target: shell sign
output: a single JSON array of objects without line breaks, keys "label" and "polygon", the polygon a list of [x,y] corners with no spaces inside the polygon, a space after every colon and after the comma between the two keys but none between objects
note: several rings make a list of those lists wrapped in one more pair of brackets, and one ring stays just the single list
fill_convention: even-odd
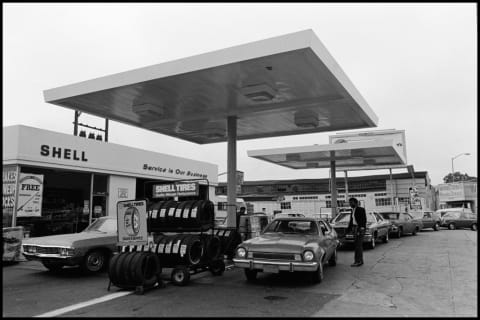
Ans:
[{"label": "shell sign", "polygon": [[136,200],[134,201],[121,201],[117,203],[117,214],[118,236],[117,245],[121,246],[130,245],[146,245],[148,242],[147,221],[146,212],[146,200]]}]

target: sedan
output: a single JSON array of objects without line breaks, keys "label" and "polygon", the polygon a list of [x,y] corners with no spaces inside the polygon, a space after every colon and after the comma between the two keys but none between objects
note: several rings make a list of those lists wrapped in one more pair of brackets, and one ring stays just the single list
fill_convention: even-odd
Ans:
[{"label": "sedan", "polygon": [[255,281],[258,272],[277,273],[281,271],[296,272],[308,272],[313,282],[317,283],[321,282],[324,276],[323,267],[326,263],[335,267],[337,260],[337,251],[338,241],[336,232],[326,221],[313,218],[299,217],[279,217],[270,222],[260,234],[259,236],[243,242],[237,246],[235,258],[233,260],[235,267],[243,268],[248,281]]},{"label": "sedan", "polygon": [[[383,218],[378,212],[368,212],[367,214],[366,231],[363,240],[365,245],[367,245],[370,249],[374,249],[378,240],[382,240],[384,243],[388,243],[389,239],[389,235],[392,225],[390,221]],[[353,243],[355,237],[351,232],[347,232],[350,219],[350,212],[340,212],[332,221],[332,224],[338,235],[342,244]]]},{"label": "sedan", "polygon": [[422,229],[432,228],[434,231],[438,231],[440,227],[441,222],[441,218],[438,215],[431,211],[426,211],[423,213],[422,224],[423,222],[423,227]]},{"label": "sedan", "polygon": [[408,213],[394,212],[382,212],[381,214],[383,218],[391,221],[392,225],[391,233],[398,238],[406,234],[416,235],[419,230],[423,229],[423,224],[421,219],[417,219]]},{"label": "sedan", "polygon": [[446,227],[451,230],[458,228],[469,228],[476,232],[477,228],[477,216],[475,213],[460,211],[451,211],[444,214],[441,220],[441,226]]},{"label": "sedan", "polygon": [[105,269],[112,254],[117,251],[117,222],[116,217],[100,217],[80,233],[67,234],[48,236],[29,238],[24,239],[22,243],[23,253],[27,260],[36,260],[41,262],[45,267],[51,271],[57,271],[66,266],[75,266],[80,265],[83,271],[89,273],[93,273],[101,271]]}]

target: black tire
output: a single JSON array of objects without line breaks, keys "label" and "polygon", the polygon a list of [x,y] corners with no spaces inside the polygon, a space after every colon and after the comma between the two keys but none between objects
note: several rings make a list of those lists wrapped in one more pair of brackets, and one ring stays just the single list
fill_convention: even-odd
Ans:
[{"label": "black tire", "polygon": [[311,276],[312,282],[317,284],[322,282],[324,276],[323,269],[323,264],[320,262],[319,266],[317,270],[311,273]]},{"label": "black tire", "polygon": [[244,271],[247,281],[252,282],[254,282],[256,279],[258,272],[257,270],[253,270],[245,268]]},{"label": "black tire", "polygon": [[205,238],[205,253],[204,255],[205,259],[209,261],[218,259],[220,257],[222,246],[220,238],[216,236],[209,236]]},{"label": "black tire", "polygon": [[403,229],[401,228],[399,228],[398,233],[398,238],[402,237],[404,234],[403,233]]},{"label": "black tire", "polygon": [[417,233],[419,228],[417,227],[416,226],[412,232],[412,234],[414,237]]},{"label": "black tire", "polygon": [[387,231],[385,236],[383,237],[383,241],[384,243],[388,243],[389,241],[389,231]]},{"label": "black tire", "polygon": [[131,252],[124,252],[119,254],[115,264],[113,266],[114,270],[113,273],[113,277],[110,278],[112,283],[119,287],[124,287],[122,281],[123,273],[123,262],[126,257]]},{"label": "black tire", "polygon": [[448,229],[450,230],[454,230],[455,228],[455,224],[451,223],[448,224]]},{"label": "black tire", "polygon": [[219,276],[223,274],[225,270],[225,264],[223,260],[214,260],[210,263],[209,268],[211,272],[214,276]]},{"label": "black tire", "polygon": [[471,227],[472,232],[473,231],[477,231],[477,224],[475,223],[473,223]]},{"label": "black tire", "polygon": [[121,274],[119,275],[118,280],[120,284],[129,285],[129,286],[134,285],[132,277],[132,270],[135,265],[134,266],[133,259],[134,257],[140,253],[138,252],[128,252],[122,262]]},{"label": "black tire", "polygon": [[434,231],[438,231],[440,228],[440,226],[438,222],[434,224],[433,229]]},{"label": "black tire", "polygon": [[155,254],[148,252],[138,252],[139,258],[135,260],[132,260],[136,263],[132,267],[133,274],[132,275],[132,280],[135,285],[142,285],[148,287],[153,286],[157,282],[160,271],[161,273],[160,263],[157,256]]},{"label": "black tire", "polygon": [[124,253],[119,253],[113,255],[109,262],[108,271],[109,278],[112,283],[115,284],[119,283],[117,274],[116,273],[116,265],[118,262],[119,257]]},{"label": "black tire", "polygon": [[89,251],[85,256],[82,262],[81,267],[84,272],[89,273],[95,273],[100,272],[104,270],[108,264],[108,256],[106,252],[102,250],[96,249]]},{"label": "black tire", "polygon": [[329,266],[336,266],[337,262],[337,249],[335,248],[333,253],[329,260],[328,261]]},{"label": "black tire", "polygon": [[180,286],[184,286],[188,283],[190,278],[190,274],[189,269],[185,266],[181,265],[183,266],[176,266],[172,271],[171,276],[171,280],[174,285]]},{"label": "black tire", "polygon": [[185,254],[187,261],[190,265],[195,265],[199,264],[203,255],[204,250],[204,246],[199,236],[195,235],[190,235],[185,241],[187,246],[186,251],[186,256]]},{"label": "black tire", "polygon": [[54,262],[42,261],[42,264],[51,272],[57,272],[61,270],[64,266],[62,263]]}]

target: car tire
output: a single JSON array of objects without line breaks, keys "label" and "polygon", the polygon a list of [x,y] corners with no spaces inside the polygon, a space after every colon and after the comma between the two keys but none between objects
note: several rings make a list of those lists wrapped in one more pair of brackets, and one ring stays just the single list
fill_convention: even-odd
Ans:
[{"label": "car tire", "polygon": [[155,254],[148,252],[138,252],[139,258],[134,260],[135,264],[131,266],[131,269],[134,272],[130,274],[132,277],[131,281],[135,286],[141,285],[146,287],[150,287],[154,285],[157,281],[161,272],[160,263],[158,258]]},{"label": "car tire", "polygon": [[403,228],[399,228],[398,233],[398,238],[399,238],[403,236]]},{"label": "car tire", "polygon": [[81,266],[83,271],[87,273],[95,273],[100,272],[105,269],[106,265],[108,264],[108,260],[107,256],[105,252],[101,250],[91,250],[86,254],[84,258]]},{"label": "car tire", "polygon": [[182,266],[176,266],[172,271],[171,276],[171,280],[174,285],[180,286],[184,286],[188,283],[190,278],[190,274],[189,270],[186,266],[180,265]]},{"label": "car tire", "polygon": [[368,248],[373,250],[375,247],[376,246],[375,235],[372,235],[372,237],[371,241],[367,244]]},{"label": "car tire", "polygon": [[435,231],[438,231],[440,227],[439,223],[435,223],[433,227],[434,232]]},{"label": "car tire", "polygon": [[55,262],[42,261],[42,264],[51,272],[57,272],[61,270],[64,266],[63,264]]},{"label": "car tire", "polygon": [[223,260],[213,260],[209,265],[210,272],[215,276],[219,276],[223,274],[225,270],[225,264]]},{"label": "car tire", "polygon": [[473,231],[477,231],[477,225],[475,222],[473,225],[472,223],[471,230]]},{"label": "car tire", "polygon": [[329,260],[328,261],[329,266],[336,266],[337,262],[337,249],[335,248],[333,253]]},{"label": "car tire", "polygon": [[387,230],[385,237],[384,235],[383,241],[384,243],[388,243],[389,241],[389,233]]},{"label": "car tire", "polygon": [[311,276],[312,280],[313,283],[317,284],[322,282],[324,276],[323,271],[323,264],[320,262],[318,269],[316,271],[312,272]]},{"label": "car tire", "polygon": [[119,259],[121,256],[123,260],[123,257],[124,253],[120,253],[113,255],[113,256],[110,260],[108,267],[108,273],[111,284],[112,282],[115,286],[116,285],[120,283],[118,275],[116,270]]},{"label": "car tire", "polygon": [[413,231],[412,230],[412,235],[415,236],[416,235],[418,231],[418,227],[415,227]]},{"label": "car tire", "polygon": [[133,251],[135,252],[128,252],[122,262],[121,274],[119,275],[118,279],[119,283],[127,285],[134,285],[132,275],[133,274],[132,270],[135,266],[135,264],[133,263],[135,256],[140,253],[138,252]]},{"label": "car tire", "polygon": [[455,228],[455,224],[451,223],[448,224],[448,229],[450,230],[454,230]]},{"label": "car tire", "polygon": [[252,282],[256,280],[257,275],[258,271],[256,270],[246,269],[245,267],[244,271],[247,281]]}]

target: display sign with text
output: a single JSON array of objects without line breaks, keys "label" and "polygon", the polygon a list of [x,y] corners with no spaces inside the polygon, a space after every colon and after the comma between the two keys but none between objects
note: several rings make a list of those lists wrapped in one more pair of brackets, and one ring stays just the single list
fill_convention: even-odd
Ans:
[{"label": "display sign with text", "polygon": [[20,173],[18,185],[18,195],[16,215],[18,217],[40,217],[42,209],[43,185],[44,176],[39,174]]},{"label": "display sign with text", "polygon": [[153,193],[152,191],[153,198],[171,197],[178,196],[197,196],[199,193],[199,184],[196,182],[177,182],[175,183],[163,184],[159,184],[153,185]]},{"label": "display sign with text", "polygon": [[119,201],[117,204],[117,214],[118,236],[117,245],[121,246],[130,245],[146,245],[148,242],[147,221],[146,204],[146,200],[132,200],[130,201]]}]

